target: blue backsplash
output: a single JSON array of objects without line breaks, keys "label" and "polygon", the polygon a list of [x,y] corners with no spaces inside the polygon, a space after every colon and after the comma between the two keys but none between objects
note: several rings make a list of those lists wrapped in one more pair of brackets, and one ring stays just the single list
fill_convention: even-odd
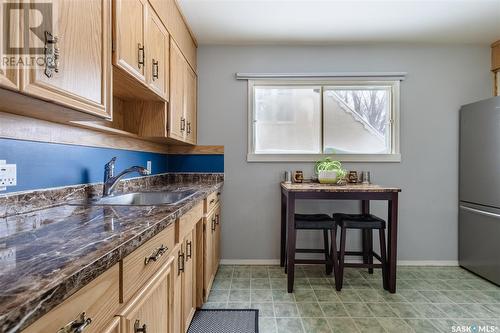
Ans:
[{"label": "blue backsplash", "polygon": [[88,183],[101,182],[103,177],[104,164],[113,157],[117,157],[116,169],[118,172],[132,165],[146,166],[148,160],[152,162],[152,174],[158,174],[168,172],[224,172],[224,155],[172,155],[116,149],[69,145],[6,139],[0,138],[0,160],[6,160],[10,164],[17,164],[17,186],[7,188],[7,192],[13,192]]}]

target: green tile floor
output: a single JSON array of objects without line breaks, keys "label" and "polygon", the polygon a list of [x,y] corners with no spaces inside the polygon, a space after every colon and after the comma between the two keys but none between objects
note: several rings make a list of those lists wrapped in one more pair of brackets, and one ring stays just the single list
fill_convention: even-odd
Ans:
[{"label": "green tile floor", "polygon": [[373,275],[369,275],[366,270],[345,268],[344,285],[342,292],[335,291],[333,278],[325,275],[323,266],[296,266],[294,293],[288,294],[286,290],[287,282],[283,269],[278,266],[234,266],[224,265],[219,268],[209,299],[203,308],[252,308],[259,309],[259,333],[330,332],[340,332],[344,333],[357,332],[421,332],[425,333],[440,332],[457,332],[457,329],[470,329],[473,333],[483,326],[492,326],[488,332],[500,332],[500,288],[458,267],[398,267],[397,294],[390,294],[382,289],[380,271],[376,270]]}]

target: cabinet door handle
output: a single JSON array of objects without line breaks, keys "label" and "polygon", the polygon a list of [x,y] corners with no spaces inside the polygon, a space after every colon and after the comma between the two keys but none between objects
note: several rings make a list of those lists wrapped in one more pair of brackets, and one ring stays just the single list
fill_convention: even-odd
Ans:
[{"label": "cabinet door handle", "polygon": [[159,61],[155,61],[153,58],[152,63],[152,77],[153,81],[159,78]]},{"label": "cabinet door handle", "polygon": [[187,122],[187,134],[190,134],[191,132],[191,122]]},{"label": "cabinet door handle", "polygon": [[179,250],[178,259],[178,274],[179,276],[181,272],[184,272],[184,253],[181,253]]},{"label": "cabinet door handle", "polygon": [[210,200],[209,204],[211,205],[212,204],[215,202],[215,199],[211,199],[213,200]]},{"label": "cabinet door handle", "polygon": [[219,214],[216,214],[215,216],[216,220],[215,221],[216,225],[219,225],[220,221],[220,218]]},{"label": "cabinet door handle", "polygon": [[64,327],[60,329],[59,329],[57,333],[82,333],[92,322],[92,320],[89,316],[87,319],[85,312],[84,312],[80,314],[80,318],[68,324]]},{"label": "cabinet door handle", "polygon": [[50,78],[52,77],[54,72],[57,73],[59,72],[59,48],[57,47],[58,39],[57,37],[52,35],[49,31],[45,31],[45,70],[44,72],[47,77]]},{"label": "cabinet door handle", "polygon": [[180,123],[180,130],[183,131],[185,130],[186,126],[186,119],[183,117],[182,116]]},{"label": "cabinet door handle", "polygon": [[145,258],[145,262],[144,260],[145,265],[148,265],[151,261],[156,262],[168,249],[168,247],[164,247],[163,243],[161,246],[154,251],[153,252],[150,256]]},{"label": "cabinet door handle", "polygon": [[140,68],[145,65],[145,49],[143,45],[142,47],[140,43],[139,43],[138,44],[138,67]]},{"label": "cabinet door handle", "polygon": [[186,244],[186,249],[187,253],[186,255],[187,259],[192,258],[192,241],[187,241]]},{"label": "cabinet door handle", "polygon": [[216,222],[215,217],[213,217],[211,221],[212,223],[211,230],[214,231],[215,231],[216,227],[215,220]]},{"label": "cabinet door handle", "polygon": [[144,323],[141,327],[140,325],[140,321],[138,320],[136,320],[134,324],[134,333],[147,333],[147,325],[145,324]]}]

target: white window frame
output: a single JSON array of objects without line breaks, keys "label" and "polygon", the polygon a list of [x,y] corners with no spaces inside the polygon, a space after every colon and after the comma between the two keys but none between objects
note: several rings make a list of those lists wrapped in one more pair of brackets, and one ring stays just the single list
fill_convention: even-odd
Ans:
[{"label": "white window frame", "polygon": [[[400,139],[400,78],[383,76],[379,77],[356,77],[337,77],[325,79],[316,79],[292,78],[286,77],[286,79],[280,78],[265,77],[265,79],[248,79],[248,115],[247,162],[313,162],[325,157],[329,157],[342,162],[401,162]],[[378,86],[390,86],[392,100],[390,121],[391,141],[391,152],[387,154],[273,154],[269,154],[255,153],[254,144],[254,121],[255,117],[254,100],[254,88],[257,86],[321,86],[321,103],[323,103],[323,88],[330,88],[336,86],[345,86],[347,85],[362,86],[360,85]],[[321,137],[324,135],[323,128],[321,128]]]}]

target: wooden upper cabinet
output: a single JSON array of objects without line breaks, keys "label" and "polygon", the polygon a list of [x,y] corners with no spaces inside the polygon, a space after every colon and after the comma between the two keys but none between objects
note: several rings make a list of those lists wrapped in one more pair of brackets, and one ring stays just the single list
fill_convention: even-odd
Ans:
[{"label": "wooden upper cabinet", "polygon": [[147,0],[113,0],[113,15],[114,19],[113,26],[113,37],[114,41],[113,64],[133,76],[137,79],[144,82],[146,81],[146,73],[147,67],[152,65],[147,63],[146,58],[147,51],[145,46],[146,38],[146,28],[148,5]]},{"label": "wooden upper cabinet", "polygon": [[19,15],[22,11],[13,11],[9,13],[10,17],[8,31],[4,31],[5,25],[3,20],[5,13],[4,14],[6,0],[2,0],[0,3],[0,16],[2,19],[2,24],[0,24],[0,57],[3,61],[0,61],[0,87],[16,90],[20,90],[19,69],[14,63],[10,64],[4,63],[3,59],[13,56],[13,54],[5,54],[4,52],[8,43],[16,45],[19,45],[19,38],[20,20]]},{"label": "wooden upper cabinet", "polygon": [[[84,1],[62,0],[52,0],[52,6],[53,24],[47,21],[47,26],[43,26],[43,42],[37,34],[30,34],[29,47],[46,48],[44,66],[22,69],[22,91],[30,95],[65,106],[96,115],[110,118],[111,112],[111,0],[90,0]],[[39,19],[35,11],[30,11],[29,20],[35,22]],[[47,56],[48,51],[53,52],[52,56]],[[34,22],[29,26],[37,26]]]},{"label": "wooden upper cabinet", "polygon": [[193,70],[187,64],[185,67],[185,78],[184,82],[185,86],[185,109],[187,126],[186,131],[186,141],[192,144],[196,144],[197,140],[197,77]]},{"label": "wooden upper cabinet", "polygon": [[492,65],[491,69],[494,71],[500,71],[500,40],[498,41],[497,41],[491,45],[492,51]]},{"label": "wooden upper cabinet", "polygon": [[161,21],[152,9],[148,11],[148,12],[146,53],[149,63],[146,67],[147,71],[147,81],[150,88],[161,97],[166,100],[168,100],[169,73],[169,34]]},{"label": "wooden upper cabinet", "polygon": [[135,333],[139,332],[156,333],[168,333],[172,332],[173,289],[173,257],[172,257],[157,274],[151,278],[123,309],[120,314],[121,320],[121,333]]},{"label": "wooden upper cabinet", "polygon": [[183,141],[185,140],[186,126],[186,119],[184,114],[185,96],[184,98],[185,86],[184,82],[185,76],[185,61],[181,52],[175,42],[171,38],[170,47],[170,89],[169,112],[169,137],[175,139]]}]

